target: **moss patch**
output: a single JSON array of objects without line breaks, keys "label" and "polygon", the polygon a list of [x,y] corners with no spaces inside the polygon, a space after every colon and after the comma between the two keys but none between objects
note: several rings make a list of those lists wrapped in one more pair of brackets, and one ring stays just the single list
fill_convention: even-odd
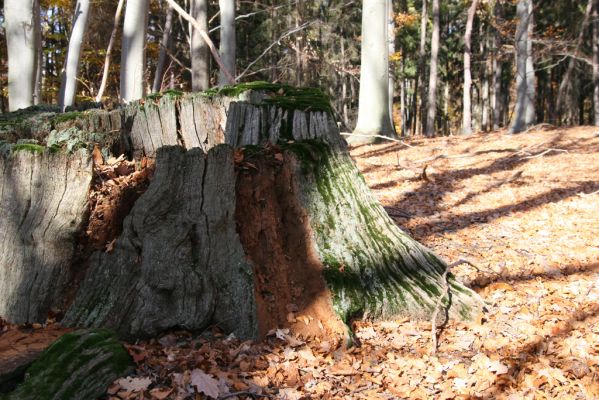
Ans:
[{"label": "moss patch", "polygon": [[282,108],[290,110],[317,111],[332,112],[329,97],[318,88],[299,87],[295,87],[287,85],[270,83],[261,81],[244,83],[212,89],[202,92],[203,95],[210,97],[219,96],[238,97],[245,92],[250,91],[265,91],[267,96],[263,100],[263,104],[276,105]]},{"label": "moss patch", "polygon": [[94,399],[103,395],[110,383],[119,377],[129,373],[132,369],[132,362],[127,352],[118,341],[115,334],[107,330],[93,330],[91,331],[80,331],[67,334],[62,337],[47,349],[42,355],[27,371],[25,381],[18,386],[14,391],[5,396],[2,400],[42,400],[59,399],[63,400],[80,399]]}]

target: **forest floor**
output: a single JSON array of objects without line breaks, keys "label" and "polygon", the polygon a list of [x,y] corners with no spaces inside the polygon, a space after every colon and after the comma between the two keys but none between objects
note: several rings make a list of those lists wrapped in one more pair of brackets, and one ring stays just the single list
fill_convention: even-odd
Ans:
[{"label": "forest floor", "polygon": [[336,348],[326,341],[307,342],[291,336],[284,330],[276,330],[263,342],[242,341],[215,333],[200,337],[177,331],[155,340],[127,345],[138,367],[135,375],[115,381],[106,396],[110,399],[202,399],[208,397],[238,399],[455,399],[477,398],[494,399],[599,399],[599,128],[581,128],[532,131],[518,136],[499,133],[461,137],[407,140],[407,144],[393,143],[353,147],[352,153],[369,186],[398,225],[454,266],[451,272],[482,295],[488,306],[483,319],[469,323],[451,322],[438,330],[438,349],[433,353],[430,322],[398,320],[375,323],[358,322],[354,328],[362,345],[348,349]]}]

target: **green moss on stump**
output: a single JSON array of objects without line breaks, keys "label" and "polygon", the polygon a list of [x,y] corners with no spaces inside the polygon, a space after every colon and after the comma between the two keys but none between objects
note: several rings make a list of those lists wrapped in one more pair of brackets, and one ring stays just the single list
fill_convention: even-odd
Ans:
[{"label": "green moss on stump", "polygon": [[329,97],[318,88],[298,87],[294,87],[289,85],[277,84],[260,81],[243,83],[212,89],[202,92],[203,95],[210,97],[219,96],[238,97],[248,91],[263,91],[268,94],[263,100],[264,104],[272,105],[276,105],[282,108],[292,110],[332,112]]},{"label": "green moss on stump", "polygon": [[37,144],[29,143],[17,143],[19,144],[15,144],[12,148],[12,152],[25,151],[27,151],[36,154],[43,153],[45,149],[45,147]]},{"label": "green moss on stump", "polygon": [[133,370],[133,364],[127,352],[120,343],[114,333],[108,330],[87,330],[66,334],[49,347],[41,356],[27,371],[25,380],[12,392],[4,396],[1,400],[80,400],[95,399],[103,395],[110,384],[116,379],[129,373]]}]

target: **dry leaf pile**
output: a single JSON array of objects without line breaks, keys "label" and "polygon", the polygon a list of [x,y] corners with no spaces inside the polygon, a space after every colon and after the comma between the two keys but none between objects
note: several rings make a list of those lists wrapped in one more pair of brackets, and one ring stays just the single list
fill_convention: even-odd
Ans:
[{"label": "dry leaf pile", "polygon": [[521,399],[599,399],[599,131],[595,127],[535,132],[513,136],[499,134],[411,141],[409,148],[398,143],[357,147],[351,151],[370,186],[393,218],[415,238],[436,251],[450,263],[456,264],[452,272],[479,291],[489,306],[483,320],[470,323],[450,323],[440,329],[438,351],[431,356],[431,322],[389,321],[377,323],[357,322],[354,327],[359,346],[346,349],[327,342],[308,342],[277,329],[263,342],[242,342],[234,338],[210,334],[198,337],[185,332],[175,332],[153,341],[128,346],[138,366],[136,375],[116,381],[109,391],[109,399],[262,399],[452,399],[456,398]]}]

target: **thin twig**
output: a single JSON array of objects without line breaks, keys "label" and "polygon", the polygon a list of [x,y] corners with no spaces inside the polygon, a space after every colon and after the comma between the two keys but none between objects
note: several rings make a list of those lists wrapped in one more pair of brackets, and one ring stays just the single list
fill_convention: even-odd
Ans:
[{"label": "thin twig", "polygon": [[248,391],[239,391],[241,392],[236,392],[223,395],[218,397],[218,400],[222,400],[234,397],[241,396],[250,396],[253,398],[258,398],[262,397],[267,398],[271,398],[273,397],[267,394],[260,394]]},{"label": "thin twig", "polygon": [[562,152],[569,153],[569,151],[564,149],[549,148],[551,149],[547,149],[539,154],[522,157],[521,159],[532,159],[539,158],[551,152]]},{"label": "thin twig", "polygon": [[434,311],[431,318],[431,334],[432,344],[431,355],[435,355],[438,346],[437,335],[437,329],[436,322],[437,316],[440,310],[443,299],[449,294],[449,285],[447,281],[447,275],[451,266],[447,266],[447,267],[442,276],[442,280],[444,288],[443,292],[437,300]]},{"label": "thin twig", "polygon": [[342,132],[341,135],[344,136],[365,137],[370,137],[379,138],[383,139],[402,144],[403,145],[410,148],[414,148],[416,147],[408,144],[403,141],[385,136],[379,135],[370,135],[360,134],[348,133]]}]

